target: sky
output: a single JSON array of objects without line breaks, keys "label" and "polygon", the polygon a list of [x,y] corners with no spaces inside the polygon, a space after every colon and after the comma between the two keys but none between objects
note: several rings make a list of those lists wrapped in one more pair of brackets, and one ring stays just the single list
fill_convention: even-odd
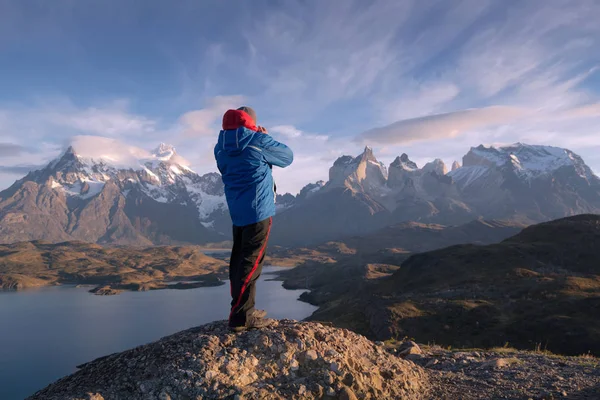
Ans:
[{"label": "sky", "polygon": [[293,166],[275,172],[279,190],[297,193],[306,183],[327,179],[329,166],[342,154],[357,155],[370,144],[379,160],[387,164],[404,152],[420,165],[439,157],[449,165],[462,157],[472,146],[508,144],[518,142],[566,147],[580,155],[596,173],[600,171],[600,1],[594,0],[413,0],[254,0],[250,1],[136,0],[0,0],[0,188],[5,188],[32,169],[41,167],[57,156],[75,139],[99,136],[149,150],[162,142],[173,144],[194,170],[204,173],[216,170],[213,152],[224,111],[247,104],[256,110],[259,124],[265,126],[273,137],[289,145],[296,152]]}]

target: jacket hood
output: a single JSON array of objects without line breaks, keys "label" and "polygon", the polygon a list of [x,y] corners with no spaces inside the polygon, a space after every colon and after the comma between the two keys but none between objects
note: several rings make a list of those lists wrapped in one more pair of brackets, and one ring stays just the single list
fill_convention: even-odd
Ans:
[{"label": "jacket hood", "polygon": [[245,127],[253,131],[257,131],[258,129],[253,118],[249,114],[244,111],[240,110],[234,110],[230,109],[224,114],[223,119],[223,130],[233,130],[237,129],[241,127]]},{"label": "jacket hood", "polygon": [[219,138],[218,147],[229,154],[233,155],[241,153],[248,145],[258,130],[253,119],[245,112],[240,110],[229,110],[224,114],[223,121],[223,129],[220,133]]}]

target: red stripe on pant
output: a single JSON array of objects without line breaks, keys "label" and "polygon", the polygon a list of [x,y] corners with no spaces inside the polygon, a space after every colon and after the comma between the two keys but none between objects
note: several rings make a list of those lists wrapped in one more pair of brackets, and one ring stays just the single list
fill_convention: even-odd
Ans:
[{"label": "red stripe on pant", "polygon": [[231,320],[234,310],[239,307],[244,293],[255,272],[259,265],[267,246],[272,224],[272,216],[269,220],[269,225],[266,236],[265,241],[260,251],[251,271],[247,277],[241,289],[238,299],[236,303],[232,308],[230,313],[229,320]]}]

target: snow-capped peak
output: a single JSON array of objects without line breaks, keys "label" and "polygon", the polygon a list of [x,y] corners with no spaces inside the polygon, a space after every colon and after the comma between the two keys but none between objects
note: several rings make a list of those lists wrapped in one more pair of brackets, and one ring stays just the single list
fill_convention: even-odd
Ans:
[{"label": "snow-capped peak", "polygon": [[98,164],[103,163],[119,169],[140,169],[140,160],[146,159],[152,157],[151,153],[143,149],[133,146],[128,145],[115,139],[96,136],[74,136],[71,141],[71,145],[67,152],[71,151],[82,162],[88,164]]},{"label": "snow-capped peak", "polygon": [[167,161],[169,160],[176,154],[175,147],[171,145],[163,143],[160,143],[158,147],[152,151],[152,156],[157,159],[160,160]]},{"label": "snow-capped peak", "polygon": [[106,169],[142,171],[147,169],[154,170],[164,163],[173,166],[173,172],[182,171],[191,172],[188,161],[176,153],[175,148],[171,145],[162,143],[151,152],[138,147],[128,145],[115,139],[95,136],[76,136],[71,139],[71,144],[65,152],[50,165],[55,166],[67,160],[75,159],[80,163],[90,168],[99,165]]},{"label": "snow-capped peak", "polygon": [[122,143],[116,139],[92,136],[77,136],[72,139],[71,146],[59,157],[43,169],[32,173],[31,177],[41,183],[47,183],[53,190],[62,191],[65,195],[86,200],[99,194],[109,180],[120,189],[123,196],[127,197],[133,188],[158,202],[190,205],[197,208],[199,217],[202,223],[211,224],[210,217],[215,211],[227,209],[220,175],[212,172],[201,177],[188,167],[189,163],[176,153],[173,146],[162,143],[153,151],[149,151]]},{"label": "snow-capped peak", "polygon": [[463,165],[466,167],[478,166],[493,167],[510,167],[520,176],[527,178],[532,178],[538,176],[552,173],[562,167],[569,166],[573,166],[580,177],[589,178],[591,175],[591,171],[579,156],[567,149],[550,146],[535,145],[531,145],[520,143],[516,143],[511,145],[500,147],[486,147],[482,145],[471,149],[467,155],[463,158]]}]

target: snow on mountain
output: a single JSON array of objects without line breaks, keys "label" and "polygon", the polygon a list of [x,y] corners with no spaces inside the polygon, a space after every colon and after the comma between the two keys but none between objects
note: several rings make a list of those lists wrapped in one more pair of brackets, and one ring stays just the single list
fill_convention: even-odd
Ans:
[{"label": "snow on mountain", "polygon": [[417,164],[409,159],[408,155],[404,152],[403,154],[395,159],[390,166],[390,170],[392,168],[398,168],[407,171],[415,171],[419,169]]},{"label": "snow on mountain", "polygon": [[66,194],[72,196],[77,196],[83,199],[88,199],[93,197],[99,194],[102,190],[104,188],[105,182],[91,181],[87,181],[79,183],[79,182],[64,188]]},{"label": "snow on mountain", "polygon": [[158,147],[152,152],[152,155],[159,160],[163,161],[167,161],[169,160],[176,154],[174,146],[163,143],[160,143]]},{"label": "snow on mountain", "polygon": [[[582,177],[586,177],[586,173],[583,160],[574,153],[569,150],[557,147],[536,145],[529,145],[517,143],[512,145],[498,148],[480,146],[471,150],[472,153],[481,159],[485,159],[499,166],[511,165],[517,171],[528,177],[534,177],[537,175],[551,173],[564,166],[574,166]],[[471,165],[472,158],[468,157],[465,160],[465,166]]]},{"label": "snow on mountain", "polygon": [[401,190],[403,190],[406,185],[413,186],[413,181],[411,177],[414,177],[419,174],[421,170],[419,169],[417,164],[409,159],[408,155],[405,153],[398,157],[390,164],[387,183],[388,187],[395,188]]},{"label": "snow on mountain", "polygon": [[100,164],[106,164],[118,169],[135,169],[139,168],[141,164],[140,160],[150,159],[154,156],[150,152],[143,149],[125,144],[116,139],[94,136],[82,136],[76,136],[71,139],[71,147],[76,153],[78,159],[82,162],[89,165]]},{"label": "snow on mountain", "polygon": [[[447,224],[461,223],[478,216],[503,219],[515,218],[525,221],[541,221],[579,213],[598,213],[600,209],[600,181],[578,155],[568,150],[549,146],[531,146],[518,143],[509,147],[474,147],[464,156],[462,168],[457,162],[448,174],[442,160],[437,159],[420,168],[404,154],[394,160],[388,168],[378,161],[368,146],[358,157],[344,156],[337,159],[329,171],[329,181],[309,184],[295,197],[287,194],[277,196],[277,207],[281,224],[275,224],[290,235],[289,243],[303,240],[298,235],[331,241],[340,235],[359,234],[365,229],[375,229],[387,224],[408,221],[424,221]],[[27,240],[61,241],[74,239],[102,243],[146,245],[172,243],[207,243],[229,237],[231,222],[228,215],[222,180],[217,172],[198,176],[172,146],[163,143],[151,151],[123,144],[113,139],[79,136],[63,154],[43,169],[32,172],[1,193],[0,200],[0,238],[8,242]],[[307,220],[313,228],[308,236],[305,231]]]},{"label": "snow on mountain", "polygon": [[219,173],[210,173],[193,180],[194,176],[186,176],[182,179],[191,198],[197,206],[200,218],[203,221],[210,217],[216,211],[221,210],[226,211],[227,205],[225,198],[224,189]]},{"label": "snow on mountain", "polygon": [[190,204],[197,208],[199,218],[203,223],[209,225],[215,221],[208,220],[214,212],[227,209],[222,182],[218,173],[211,173],[201,176],[189,168],[189,162],[177,154],[173,146],[161,143],[153,152],[124,144],[114,139],[89,136],[76,136],[69,149],[58,158],[50,163],[44,170],[36,172],[41,180],[52,178],[52,188],[63,191],[65,195],[86,200],[99,194],[107,181],[113,181],[119,185],[122,195],[126,197],[134,187],[157,202],[164,203]]},{"label": "snow on mountain", "polygon": [[571,167],[579,177],[589,180],[594,179],[594,174],[578,155],[569,150],[552,146],[530,145],[518,143],[502,147],[486,147],[482,145],[471,149],[463,159],[463,167],[455,169],[448,174],[463,187],[467,186],[482,177],[491,168],[504,168],[512,171],[520,178],[526,181],[549,175],[564,167]]},{"label": "snow on mountain", "polygon": [[483,176],[489,171],[489,167],[482,165],[473,165],[469,166],[465,166],[455,169],[447,174],[462,187],[460,188],[465,188]]}]

